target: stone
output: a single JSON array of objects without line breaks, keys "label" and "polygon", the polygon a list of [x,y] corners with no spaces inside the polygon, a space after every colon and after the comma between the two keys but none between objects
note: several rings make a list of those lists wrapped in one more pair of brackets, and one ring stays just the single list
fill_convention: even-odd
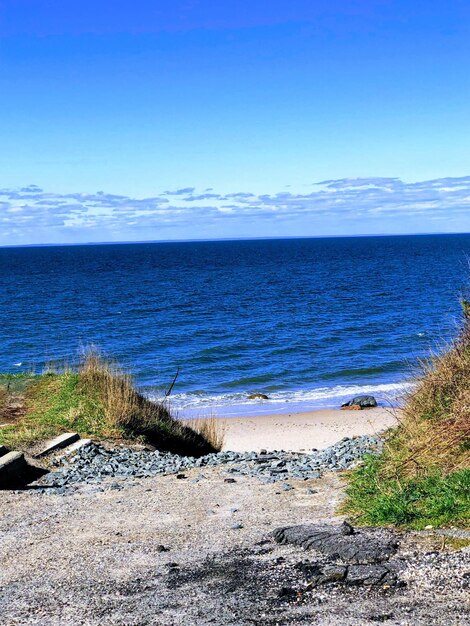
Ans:
[{"label": "stone", "polygon": [[317,564],[301,564],[300,568],[307,582],[310,586],[314,586],[341,581],[345,579],[348,569],[347,565],[329,565],[321,566]]},{"label": "stone", "polygon": [[349,585],[362,585],[367,586],[386,585],[397,585],[397,574],[386,564],[359,565],[357,564],[346,565],[340,564],[328,564],[302,564],[301,569],[305,577],[308,584],[313,587],[326,584],[340,582]]},{"label": "stone", "polygon": [[169,548],[161,544],[160,544],[156,547],[156,551],[159,553],[168,552],[169,550]]},{"label": "stone", "polygon": [[279,599],[288,599],[297,596],[297,592],[293,588],[283,586],[279,591],[277,595]]},{"label": "stone", "polygon": [[269,398],[266,394],[260,393],[253,393],[248,395],[248,399],[258,399],[269,400]]},{"label": "stone", "polygon": [[373,396],[369,395],[361,395],[355,397],[351,400],[341,405],[341,408],[347,408],[358,407],[361,409],[368,408],[372,408],[377,406],[377,401]]},{"label": "stone", "polygon": [[314,550],[336,560],[352,564],[371,564],[380,563],[388,559],[397,552],[398,544],[394,537],[391,533],[382,532],[381,536],[375,536],[355,530],[353,534],[344,534],[344,530],[341,526],[305,524],[296,526],[278,528],[273,533],[274,540],[281,544],[292,544],[300,546],[307,550]]}]

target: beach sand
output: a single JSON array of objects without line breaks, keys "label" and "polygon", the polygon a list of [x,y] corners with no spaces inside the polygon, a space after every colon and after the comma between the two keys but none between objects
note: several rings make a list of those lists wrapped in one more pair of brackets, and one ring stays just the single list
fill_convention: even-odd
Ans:
[{"label": "beach sand", "polygon": [[381,408],[360,411],[321,410],[299,413],[266,415],[251,417],[226,418],[222,420],[225,428],[224,450],[241,451],[280,450],[307,451],[313,448],[321,449],[330,446],[344,437],[349,437],[368,434],[376,434],[397,424],[396,410]]}]

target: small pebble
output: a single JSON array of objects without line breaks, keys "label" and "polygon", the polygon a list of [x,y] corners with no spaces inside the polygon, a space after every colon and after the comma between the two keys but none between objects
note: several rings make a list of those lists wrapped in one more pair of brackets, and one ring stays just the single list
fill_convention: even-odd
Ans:
[{"label": "small pebble", "polygon": [[161,544],[156,547],[156,551],[160,553],[164,552],[168,552],[169,550],[169,548],[164,546],[164,545]]}]

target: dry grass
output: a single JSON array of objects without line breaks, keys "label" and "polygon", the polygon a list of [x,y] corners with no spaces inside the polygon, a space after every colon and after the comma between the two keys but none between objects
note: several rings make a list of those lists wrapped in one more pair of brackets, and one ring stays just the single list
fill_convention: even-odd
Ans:
[{"label": "dry grass", "polygon": [[215,450],[220,451],[224,445],[226,432],[225,423],[221,420],[212,415],[210,416],[185,421],[186,425],[199,434],[213,446]]},{"label": "dry grass", "polygon": [[7,412],[8,406],[8,399],[9,395],[8,393],[7,386],[0,383],[0,421],[4,418]]},{"label": "dry grass", "polygon": [[214,427],[210,428],[208,424],[198,429],[174,419],[165,404],[151,401],[144,397],[135,389],[132,377],[113,362],[104,358],[96,348],[92,347],[84,352],[78,371],[80,388],[97,395],[102,403],[105,422],[110,431],[117,430],[133,437],[142,437],[156,446],[189,454],[198,454],[211,452],[218,449],[212,442],[216,440]]},{"label": "dry grass", "polygon": [[423,370],[413,391],[406,400],[400,425],[388,442],[390,460],[395,459],[395,468],[405,475],[418,475],[431,467],[435,467],[447,474],[455,470],[470,468],[470,319],[465,315],[461,334],[444,354],[432,356],[423,366]]},{"label": "dry grass", "polygon": [[470,523],[470,307],[464,308],[464,317],[460,335],[444,353],[432,356],[424,365],[413,391],[406,400],[399,425],[389,433],[383,454],[378,457],[368,457],[364,464],[351,474],[343,511],[353,515],[356,522],[366,524],[407,526],[420,529],[430,525],[437,527],[453,524],[468,527]]},{"label": "dry grass", "polygon": [[155,404],[149,407],[134,388],[132,377],[111,361],[104,358],[94,347],[85,352],[78,369],[79,381],[80,388],[86,392],[91,392],[98,395],[103,407],[105,421],[109,428],[124,428],[130,430],[138,426],[142,426],[144,421],[149,422],[156,419],[169,419],[168,411],[161,405]]},{"label": "dry grass", "polygon": [[106,439],[135,440],[148,443],[159,449],[197,457],[217,450],[204,435],[204,429],[199,432],[173,418],[165,404],[151,401],[140,394],[133,385],[132,377],[111,361],[103,357],[95,347],[84,351],[81,361],[76,369],[68,367],[61,371],[48,369],[42,376],[33,377],[25,395],[26,413],[18,422],[0,431],[0,443],[9,446],[28,447],[43,439],[48,438],[69,430],[73,430],[84,436],[100,440]]}]

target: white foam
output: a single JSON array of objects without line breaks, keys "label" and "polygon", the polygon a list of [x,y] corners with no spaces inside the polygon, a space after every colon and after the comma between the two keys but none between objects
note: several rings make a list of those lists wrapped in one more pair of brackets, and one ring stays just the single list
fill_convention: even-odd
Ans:
[{"label": "white foam", "polygon": [[267,414],[275,412],[286,412],[336,407],[343,401],[357,395],[367,394],[374,395],[380,403],[388,405],[396,404],[398,398],[411,387],[411,383],[407,382],[370,385],[339,385],[332,387],[321,387],[309,389],[268,392],[269,400],[248,399],[249,392],[228,393],[215,395],[208,395],[200,393],[184,393],[172,395],[170,400],[171,408],[183,415],[201,414],[205,411],[225,416],[251,414]]}]

